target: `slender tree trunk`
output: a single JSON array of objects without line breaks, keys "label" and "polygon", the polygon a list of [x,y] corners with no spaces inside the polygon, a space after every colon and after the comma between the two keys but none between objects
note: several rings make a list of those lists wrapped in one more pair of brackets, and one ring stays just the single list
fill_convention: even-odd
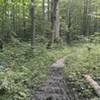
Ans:
[{"label": "slender tree trunk", "polygon": [[42,0],[42,11],[43,23],[42,22],[43,30],[43,34],[45,34],[45,0]]},{"label": "slender tree trunk", "polygon": [[7,15],[8,18],[8,29],[6,34],[6,40],[8,42],[11,40],[11,30],[13,30],[11,29],[11,25],[12,23],[11,23],[11,9],[9,8],[10,5],[9,5],[10,1],[6,1],[7,5],[6,7],[8,7],[8,9],[6,8],[6,11],[8,10],[8,14],[6,14],[6,12],[5,12],[5,15]]},{"label": "slender tree trunk", "polygon": [[[96,19],[95,17],[94,24],[94,32],[98,31],[97,30],[97,18]],[[96,17],[97,17],[97,7],[95,8],[96,12]]]},{"label": "slender tree trunk", "polygon": [[31,7],[30,11],[31,9],[31,14],[32,26],[32,49],[34,49],[35,43],[35,11],[34,0],[31,0]]},{"label": "slender tree trunk", "polygon": [[[20,16],[18,16],[21,14],[20,8],[21,9],[20,5],[18,5],[17,8],[16,8],[18,13],[16,13],[16,30],[18,34],[21,33],[21,28],[20,30],[21,26],[21,22],[20,24],[21,21]],[[21,3],[21,0],[18,0],[19,3]],[[19,15],[18,14],[19,12]]]},{"label": "slender tree trunk", "polygon": [[67,26],[67,30],[66,34],[67,32],[66,37],[66,41],[69,45],[71,41],[71,32],[72,20],[71,22],[72,18],[72,12],[71,5],[72,1],[69,1],[69,4],[67,9],[66,10],[67,14],[66,12],[66,23],[68,27]]},{"label": "slender tree trunk", "polygon": [[16,28],[15,24],[16,26],[15,19],[16,19],[15,16],[15,9],[14,0],[11,0],[11,1],[13,4],[11,10],[12,14],[11,15],[11,28],[13,32],[16,32]]},{"label": "slender tree trunk", "polygon": [[[1,26],[2,24],[1,29],[1,33],[4,34],[4,26],[5,14],[4,15],[5,11],[3,8],[2,15],[2,22]],[[3,7],[4,9],[4,4]]]},{"label": "slender tree trunk", "polygon": [[85,34],[85,37],[88,33],[87,34],[88,30],[88,0],[84,0],[84,6],[83,19],[82,32],[84,36]]},{"label": "slender tree trunk", "polygon": [[42,0],[42,9],[43,19],[45,19],[45,0]]},{"label": "slender tree trunk", "polygon": [[23,0],[23,31],[24,37],[25,39],[25,35],[26,31],[25,28],[26,28],[25,15],[25,0]]},{"label": "slender tree trunk", "polygon": [[[91,17],[92,16],[88,15],[88,31],[89,35],[88,33],[89,36],[92,32],[92,30],[91,25],[92,25],[91,21]],[[92,7],[91,3],[92,5],[92,0],[89,0],[88,3],[88,14],[92,13],[92,12],[91,5]]]},{"label": "slender tree trunk", "polygon": [[48,22],[50,19],[50,0],[48,0]]},{"label": "slender tree trunk", "polygon": [[[16,32],[16,30],[15,23],[16,25],[15,20],[15,6],[13,4],[12,9],[12,15],[13,13],[12,17],[13,23],[12,22],[13,27],[12,25],[13,28],[13,31]],[[13,0],[12,1],[13,3]]]},{"label": "slender tree trunk", "polygon": [[72,26],[71,19],[71,11],[69,6],[68,15],[68,39],[67,37],[68,40],[67,41],[69,45],[71,41],[71,24]]}]

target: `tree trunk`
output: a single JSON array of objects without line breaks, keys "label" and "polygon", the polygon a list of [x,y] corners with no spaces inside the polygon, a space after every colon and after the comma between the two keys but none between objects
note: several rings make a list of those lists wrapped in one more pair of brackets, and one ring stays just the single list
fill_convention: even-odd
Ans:
[{"label": "tree trunk", "polygon": [[48,0],[48,22],[50,19],[50,0]]},{"label": "tree trunk", "polygon": [[[98,18],[95,18],[94,21],[94,32],[98,31],[97,30],[97,19]],[[97,17],[97,6],[96,8],[95,6],[96,16]]]},{"label": "tree trunk", "polygon": [[42,22],[43,30],[43,34],[45,34],[45,0],[42,0],[42,11],[43,23]]},{"label": "tree trunk", "polygon": [[26,27],[25,16],[25,1],[23,0],[23,34],[25,35],[23,35],[25,39],[25,37],[26,29],[25,31]]},{"label": "tree trunk", "polygon": [[59,0],[52,0],[51,3],[51,21],[52,35],[52,44],[54,41],[55,40],[57,39],[58,41],[60,36],[59,29],[60,25],[59,18]]},{"label": "tree trunk", "polygon": [[[16,28],[15,23],[16,25],[15,21],[16,17],[15,19],[15,5],[12,5],[12,26],[13,32],[17,33],[16,32]],[[15,2],[12,0],[13,4]]]},{"label": "tree trunk", "polygon": [[67,38],[67,43],[70,44],[71,40],[71,27],[72,25],[71,18],[72,20],[71,15],[71,8],[69,6],[68,13],[68,25]]},{"label": "tree trunk", "polygon": [[88,28],[87,30],[88,26],[88,0],[84,0],[84,7],[83,16],[83,20],[82,31],[83,35],[86,35],[84,36],[88,35],[87,31],[88,33]]},{"label": "tree trunk", "polygon": [[42,0],[42,7],[43,19],[45,19],[45,0]]},{"label": "tree trunk", "polygon": [[31,0],[31,9],[30,10],[31,18],[32,22],[31,20],[32,24],[32,49],[34,49],[35,43],[35,11],[34,0]]}]

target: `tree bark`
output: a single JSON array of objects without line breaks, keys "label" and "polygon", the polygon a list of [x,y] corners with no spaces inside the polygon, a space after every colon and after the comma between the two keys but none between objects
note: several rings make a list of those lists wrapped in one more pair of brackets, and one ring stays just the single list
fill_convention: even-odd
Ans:
[{"label": "tree bark", "polygon": [[53,43],[55,39],[59,39],[60,35],[59,30],[60,26],[59,15],[59,0],[52,0],[51,3],[51,21],[52,35],[52,41]]},{"label": "tree bark", "polygon": [[[16,32],[16,28],[15,23],[16,25],[15,21],[16,17],[15,19],[15,5],[13,5],[12,8],[12,26],[13,32],[17,33]],[[15,2],[12,0],[13,4]]]},{"label": "tree bark", "polygon": [[45,34],[45,0],[42,0],[42,11],[43,23],[42,22],[43,30],[43,34]]},{"label": "tree bark", "polygon": [[43,19],[45,19],[45,0],[42,0],[42,7]]},{"label": "tree bark", "polygon": [[31,22],[32,26],[32,49],[34,49],[35,43],[35,11],[34,0],[31,0],[31,9],[30,9],[32,24]]},{"label": "tree bark", "polygon": [[50,0],[48,0],[48,22],[50,19]]},{"label": "tree bark", "polygon": [[84,0],[84,6],[83,17],[82,30],[83,35],[87,35],[87,9],[88,3],[87,5],[87,0]]},{"label": "tree bark", "polygon": [[25,1],[23,0],[23,31],[24,37],[25,39],[26,28],[25,15]]}]

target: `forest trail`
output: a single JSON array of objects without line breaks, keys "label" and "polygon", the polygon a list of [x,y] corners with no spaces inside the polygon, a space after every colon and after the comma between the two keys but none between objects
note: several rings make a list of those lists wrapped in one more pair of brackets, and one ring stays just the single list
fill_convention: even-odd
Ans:
[{"label": "forest trail", "polygon": [[48,78],[38,90],[36,91],[35,95],[36,96],[31,99],[32,100],[89,100],[88,98],[84,98],[79,96],[79,94],[75,88],[74,83],[75,81],[70,78],[65,78],[64,75],[64,58],[61,59],[57,61],[49,67],[49,71]]}]

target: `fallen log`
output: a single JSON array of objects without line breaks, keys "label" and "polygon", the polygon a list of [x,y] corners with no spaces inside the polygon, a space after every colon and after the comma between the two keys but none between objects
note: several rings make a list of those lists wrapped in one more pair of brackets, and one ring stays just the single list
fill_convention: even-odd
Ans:
[{"label": "fallen log", "polygon": [[100,88],[99,84],[95,81],[94,81],[90,75],[84,75],[84,76],[86,80],[92,87],[95,91],[98,96],[100,97]]}]

